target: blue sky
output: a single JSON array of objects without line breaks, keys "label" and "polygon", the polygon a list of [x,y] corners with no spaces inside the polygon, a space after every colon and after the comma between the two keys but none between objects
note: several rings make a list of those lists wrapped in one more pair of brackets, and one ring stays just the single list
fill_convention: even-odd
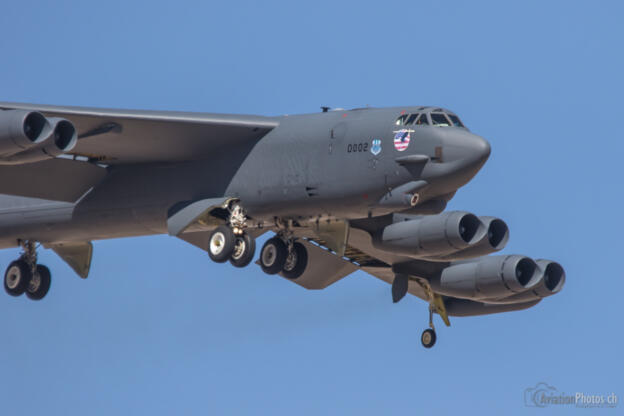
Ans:
[{"label": "blue sky", "polygon": [[[527,311],[483,317],[453,319],[451,329],[438,324],[438,343],[431,351],[421,348],[419,338],[427,322],[427,305],[413,297],[393,305],[388,285],[359,271],[321,292],[309,292],[281,278],[265,276],[255,264],[244,270],[212,264],[205,253],[177,239],[161,236],[97,242],[90,279],[81,282],[53,253],[43,250],[39,258],[53,270],[53,287],[40,303],[0,296],[0,410],[5,415],[130,414],[420,414],[424,411],[521,414],[546,411],[524,407],[523,390],[543,381],[566,393],[616,394],[624,401],[622,303],[624,290],[622,198],[624,139],[621,128],[624,62],[622,55],[622,7],[620,2],[386,2],[184,2],[42,2],[22,1],[3,4],[0,16],[0,99],[52,104],[275,115],[318,111],[320,105],[342,107],[440,104],[457,112],[471,130],[487,138],[493,147],[490,160],[472,182],[459,191],[449,208],[502,217],[512,229],[506,252],[555,259],[567,269],[567,284],[562,292]],[[0,251],[0,264],[7,264],[17,256],[17,250]],[[550,413],[568,413],[573,409],[551,406]]]}]

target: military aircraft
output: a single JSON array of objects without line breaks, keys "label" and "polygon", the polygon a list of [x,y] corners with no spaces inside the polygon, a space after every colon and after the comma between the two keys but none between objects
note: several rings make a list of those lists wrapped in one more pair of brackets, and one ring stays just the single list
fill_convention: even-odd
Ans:
[{"label": "military aircraft", "polygon": [[490,255],[504,248],[510,233],[503,219],[460,211],[443,211],[455,192],[474,177],[491,154],[488,141],[470,132],[455,113],[442,108],[425,106],[386,108],[330,109],[324,106],[319,113],[273,117],[153,111],[118,110],[9,103],[0,104],[0,248],[19,247],[22,254],[7,267],[3,286],[9,295],[41,300],[50,289],[50,269],[37,263],[37,244],[53,250],[82,278],[89,276],[93,240],[167,233],[207,251],[211,260],[243,268],[254,260],[256,238],[269,230],[276,234],[261,247],[258,263],[265,273],[279,275],[307,289],[322,289],[359,269],[390,283],[393,302],[399,302],[408,292],[429,303],[429,328],[422,333],[421,342],[428,349],[437,341],[432,316],[437,313],[448,327],[450,316],[472,316],[525,309],[562,290],[566,274],[559,264],[550,260],[536,260],[520,255]]}]

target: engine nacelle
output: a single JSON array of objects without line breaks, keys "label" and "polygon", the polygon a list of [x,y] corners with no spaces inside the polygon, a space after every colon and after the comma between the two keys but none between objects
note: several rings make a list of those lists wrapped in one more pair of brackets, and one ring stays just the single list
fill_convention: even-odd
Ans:
[{"label": "engine nacelle", "polygon": [[528,290],[522,293],[495,300],[487,300],[488,303],[503,304],[511,304],[527,302],[544,298],[556,294],[563,288],[565,281],[565,271],[561,265],[553,261],[540,259],[536,261],[540,275],[537,283]]},{"label": "engine nacelle", "polygon": [[373,245],[378,249],[398,254],[421,257],[440,255],[464,249],[481,240],[486,233],[485,225],[474,215],[466,212],[454,211],[433,216],[429,216],[413,219],[409,219],[386,226],[381,232],[373,236]]},{"label": "engine nacelle", "polygon": [[434,291],[444,295],[460,298],[478,300],[488,300],[494,298],[500,298],[524,292],[538,284],[542,274],[537,264],[530,258],[518,255],[488,256],[477,260],[453,263],[444,269],[436,276],[431,279],[430,283]]},{"label": "engine nacelle", "polygon": [[47,121],[51,128],[52,134],[47,137],[42,141],[27,149],[11,155],[10,156],[0,157],[0,165],[31,163],[52,158],[60,155],[72,150],[75,146],[77,142],[77,135],[75,127],[70,121],[60,118],[48,118]]},{"label": "engine nacelle", "polygon": [[509,230],[505,222],[498,218],[486,216],[481,216],[480,219],[487,229],[487,231],[481,240],[465,249],[442,256],[440,256],[430,259],[436,261],[452,261],[475,258],[496,252],[502,250],[505,246],[509,238]]},{"label": "engine nacelle", "polygon": [[46,118],[40,113],[35,111],[13,110],[0,111],[0,157],[7,156],[29,149],[43,142],[49,138],[52,128]]},{"label": "engine nacelle", "polygon": [[445,302],[446,310],[449,316],[458,316],[462,317],[475,316],[523,310],[531,307],[537,304],[541,300],[536,300],[528,302],[508,304],[493,304],[485,302],[454,298],[448,298]]}]

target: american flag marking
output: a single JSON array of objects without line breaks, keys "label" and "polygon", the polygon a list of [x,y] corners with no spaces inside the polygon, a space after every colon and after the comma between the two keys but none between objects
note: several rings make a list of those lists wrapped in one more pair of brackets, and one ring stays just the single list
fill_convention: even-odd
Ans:
[{"label": "american flag marking", "polygon": [[406,150],[409,145],[410,139],[410,130],[404,129],[397,131],[394,137],[394,144],[395,148],[399,151],[403,151]]}]

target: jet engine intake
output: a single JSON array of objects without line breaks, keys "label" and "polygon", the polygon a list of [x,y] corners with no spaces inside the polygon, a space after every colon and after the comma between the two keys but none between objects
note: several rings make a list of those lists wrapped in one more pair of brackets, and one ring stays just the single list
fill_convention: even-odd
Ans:
[{"label": "jet engine intake", "polygon": [[493,253],[502,250],[505,246],[509,238],[509,230],[506,224],[503,220],[494,217],[484,216],[478,217],[487,229],[487,233],[484,234],[482,239],[465,249],[442,256],[429,259],[436,261],[453,261],[473,258]]},{"label": "jet engine intake", "polygon": [[409,219],[386,226],[377,234],[373,236],[373,245],[378,249],[390,252],[409,256],[422,257],[440,255],[464,249],[482,239],[486,233],[486,229],[483,223],[474,215],[466,212],[454,211],[432,216],[426,216],[413,219]]},{"label": "jet engine intake", "polygon": [[47,139],[52,131],[50,124],[44,116],[40,113],[35,111],[13,110],[0,111],[0,157],[7,156],[26,150],[41,143]]},{"label": "jet engine intake", "polygon": [[70,121],[60,118],[48,118],[47,121],[51,129],[51,134],[42,141],[25,150],[4,157],[0,157],[0,165],[18,164],[31,163],[47,159],[53,158],[72,150],[75,146],[77,142],[77,135],[75,127]]},{"label": "jet engine intake", "polygon": [[558,263],[548,260],[540,259],[535,261],[538,267],[539,277],[538,282],[528,290],[522,293],[495,300],[487,300],[488,303],[504,304],[519,303],[537,300],[556,294],[563,288],[565,281],[565,272],[562,266]]},{"label": "jet engine intake", "polygon": [[467,299],[483,300],[508,296],[524,292],[535,287],[539,282],[542,276],[542,272],[536,263],[530,258],[518,255],[502,255],[486,257],[475,260],[455,262],[443,269],[439,275],[432,278],[430,282],[432,287],[435,291],[444,295]]}]

